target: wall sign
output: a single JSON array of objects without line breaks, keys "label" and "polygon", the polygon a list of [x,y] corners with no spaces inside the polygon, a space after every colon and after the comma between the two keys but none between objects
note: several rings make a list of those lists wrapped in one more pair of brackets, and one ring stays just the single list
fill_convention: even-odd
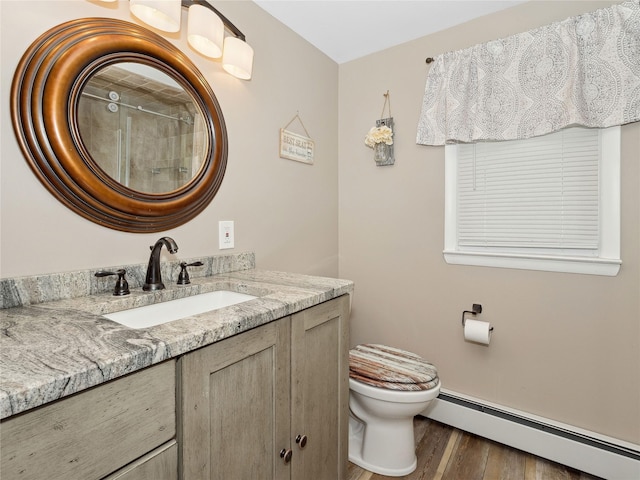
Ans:
[{"label": "wall sign", "polygon": [[[309,164],[313,164],[315,146],[298,114],[296,114],[292,120],[283,128],[280,129],[280,140],[279,157],[287,159],[297,161]],[[306,136],[285,129],[297,118],[306,134]]]},{"label": "wall sign", "polygon": [[280,131],[280,157],[283,158],[302,162],[312,164],[314,156],[314,143],[310,138],[282,129]]}]

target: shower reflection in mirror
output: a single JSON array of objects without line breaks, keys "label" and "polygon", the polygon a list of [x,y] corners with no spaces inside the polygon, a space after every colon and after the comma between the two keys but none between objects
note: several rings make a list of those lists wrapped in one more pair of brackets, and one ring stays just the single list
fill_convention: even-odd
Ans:
[{"label": "shower reflection in mirror", "polygon": [[202,165],[207,147],[207,133],[200,110],[191,97],[179,84],[158,69],[134,62],[122,62],[104,67],[95,73],[85,85],[78,103],[79,129],[82,143],[100,168],[108,175],[120,183],[134,190],[147,193],[158,194],[174,191],[188,183],[197,173]]}]

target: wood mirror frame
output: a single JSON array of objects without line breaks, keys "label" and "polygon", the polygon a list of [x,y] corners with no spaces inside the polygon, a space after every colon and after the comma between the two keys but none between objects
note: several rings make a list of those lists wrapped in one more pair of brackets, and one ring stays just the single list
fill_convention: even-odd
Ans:
[{"label": "wood mirror frame", "polygon": [[[140,233],[163,231],[185,223],[201,212],[217,193],[225,173],[228,149],[226,128],[220,107],[211,88],[203,76],[187,56],[165,39],[145,28],[129,22],[105,18],[83,18],[59,25],[42,34],[24,54],[16,70],[11,89],[11,116],[19,144],[32,170],[45,187],[62,203],[85,218],[103,226],[122,231]],[[194,177],[182,187],[170,192],[158,194],[139,192],[120,184],[103,171],[92,158],[81,139],[78,126],[77,104],[84,85],[98,69],[119,62],[137,62],[156,68],[170,76],[188,92],[201,111],[208,134],[208,147],[204,156],[203,165]]]}]

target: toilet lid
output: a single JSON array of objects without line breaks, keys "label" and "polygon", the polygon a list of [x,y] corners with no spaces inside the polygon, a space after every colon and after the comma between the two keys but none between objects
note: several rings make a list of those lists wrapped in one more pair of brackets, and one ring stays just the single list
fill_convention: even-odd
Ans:
[{"label": "toilet lid", "polygon": [[416,354],[395,348],[377,344],[366,344],[357,346],[349,352],[350,377],[368,385],[395,390],[427,390],[433,388],[439,384],[436,367]]}]

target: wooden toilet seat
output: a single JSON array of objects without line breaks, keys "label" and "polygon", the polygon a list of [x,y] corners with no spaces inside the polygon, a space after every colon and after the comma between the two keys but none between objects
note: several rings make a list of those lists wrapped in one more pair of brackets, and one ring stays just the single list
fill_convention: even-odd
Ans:
[{"label": "wooden toilet seat", "polygon": [[362,344],[349,351],[349,362],[350,378],[371,386],[392,390],[414,391],[429,390],[439,385],[439,381],[436,367],[421,357],[413,353],[399,349],[378,344]]}]

